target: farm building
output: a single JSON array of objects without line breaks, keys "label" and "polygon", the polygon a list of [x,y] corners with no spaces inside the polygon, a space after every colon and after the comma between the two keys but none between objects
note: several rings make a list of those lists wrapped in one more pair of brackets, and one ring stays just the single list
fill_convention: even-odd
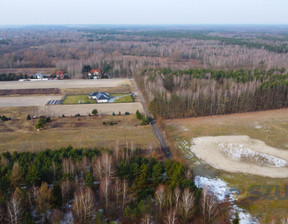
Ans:
[{"label": "farm building", "polygon": [[55,74],[57,79],[64,79],[65,74],[64,71],[57,71]]},{"label": "farm building", "polygon": [[91,70],[88,74],[89,78],[94,79],[100,79],[101,77],[101,70],[99,69],[95,69]]},{"label": "farm building", "polygon": [[88,95],[89,99],[93,99],[97,100],[98,103],[105,103],[109,102],[109,101],[111,98],[109,94],[104,92],[95,92],[93,93],[92,93]]}]

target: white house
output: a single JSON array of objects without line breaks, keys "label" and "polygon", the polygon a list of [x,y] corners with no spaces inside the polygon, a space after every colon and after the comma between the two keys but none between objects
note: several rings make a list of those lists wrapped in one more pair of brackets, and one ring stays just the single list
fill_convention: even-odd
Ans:
[{"label": "white house", "polygon": [[109,94],[104,92],[96,92],[92,93],[88,95],[89,99],[94,99],[99,103],[108,103],[111,98]]}]

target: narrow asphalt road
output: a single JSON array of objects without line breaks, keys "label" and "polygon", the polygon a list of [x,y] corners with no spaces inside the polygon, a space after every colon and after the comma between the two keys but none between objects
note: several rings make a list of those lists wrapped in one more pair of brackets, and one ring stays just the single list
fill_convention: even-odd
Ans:
[{"label": "narrow asphalt road", "polygon": [[[151,123],[154,131],[160,143],[165,154],[167,158],[172,158],[172,156],[171,152],[166,144],[164,139],[161,134],[157,126],[157,124],[154,119],[153,119]],[[137,84],[134,79],[130,80],[132,81],[135,88],[138,93],[139,98],[142,104],[145,111],[147,117],[152,117],[149,112],[146,106],[146,104],[143,96],[137,85]]]}]

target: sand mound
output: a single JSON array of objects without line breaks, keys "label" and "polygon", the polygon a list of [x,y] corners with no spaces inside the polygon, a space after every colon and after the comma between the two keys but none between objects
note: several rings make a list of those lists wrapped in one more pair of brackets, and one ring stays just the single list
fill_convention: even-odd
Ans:
[{"label": "sand mound", "polygon": [[257,175],[266,176],[274,178],[288,178],[288,151],[274,148],[267,145],[262,141],[249,138],[248,136],[218,136],[216,137],[200,137],[192,139],[191,150],[197,157],[205,161],[212,166],[216,168],[231,172],[240,172]]}]

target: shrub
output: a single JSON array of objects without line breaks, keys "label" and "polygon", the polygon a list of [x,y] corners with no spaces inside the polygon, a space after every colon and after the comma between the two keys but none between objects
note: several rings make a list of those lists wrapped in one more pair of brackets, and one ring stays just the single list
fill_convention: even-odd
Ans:
[{"label": "shrub", "polygon": [[31,117],[28,113],[26,120],[31,120]]},{"label": "shrub", "polygon": [[112,116],[115,116],[115,113],[113,111]]},{"label": "shrub", "polygon": [[74,115],[76,116],[74,117],[79,117],[81,115],[78,113]]},{"label": "shrub", "polygon": [[137,109],[136,113],[136,117],[139,121],[140,120],[142,119],[142,115]]},{"label": "shrub", "polygon": [[97,115],[98,114],[98,110],[97,109],[93,109],[92,112],[93,115]]},{"label": "shrub", "polygon": [[130,113],[129,112],[125,112],[125,115],[130,115]]},{"label": "shrub", "polygon": [[145,116],[142,116],[141,123],[141,125],[148,125],[150,122],[150,118]]},{"label": "shrub", "polygon": [[44,128],[45,124],[51,121],[51,118],[49,117],[46,118],[45,116],[40,116],[40,117],[36,125],[35,124],[36,129]]},{"label": "shrub", "polygon": [[4,122],[5,121],[11,120],[11,118],[10,117],[6,117],[5,115],[1,116],[0,115],[0,119]]}]

